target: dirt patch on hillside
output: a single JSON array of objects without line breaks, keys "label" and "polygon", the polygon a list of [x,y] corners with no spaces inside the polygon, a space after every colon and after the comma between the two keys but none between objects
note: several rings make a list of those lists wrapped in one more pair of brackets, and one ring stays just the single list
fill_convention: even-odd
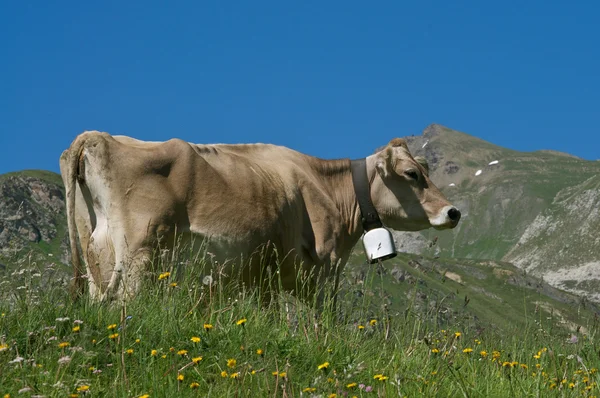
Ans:
[{"label": "dirt patch on hillside", "polygon": [[461,276],[455,273],[447,271],[445,274],[446,277],[458,283],[463,284],[464,284],[462,280]]},{"label": "dirt patch on hillside", "polygon": [[515,273],[513,271],[504,269],[495,268],[494,270],[493,268],[493,273],[496,277],[500,278],[504,276],[511,276]]}]

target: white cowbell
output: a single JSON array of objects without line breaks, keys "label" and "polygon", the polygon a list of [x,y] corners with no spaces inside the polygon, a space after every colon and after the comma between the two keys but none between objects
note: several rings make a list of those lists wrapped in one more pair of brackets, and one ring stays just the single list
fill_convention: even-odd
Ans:
[{"label": "white cowbell", "polygon": [[372,264],[394,257],[397,255],[392,235],[390,231],[382,227],[380,228],[375,228],[365,233],[362,239],[365,252],[368,262]]}]

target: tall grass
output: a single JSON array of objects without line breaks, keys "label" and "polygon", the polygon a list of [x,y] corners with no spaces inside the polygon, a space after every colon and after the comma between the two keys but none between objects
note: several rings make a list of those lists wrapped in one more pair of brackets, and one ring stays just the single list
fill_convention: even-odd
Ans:
[{"label": "tall grass", "polygon": [[174,269],[180,260],[174,258],[160,263],[151,270],[139,296],[126,305],[98,305],[84,299],[75,303],[70,300],[63,280],[58,282],[52,267],[24,263],[20,271],[2,277],[0,288],[0,396],[57,396],[157,397],[190,396],[239,397],[412,397],[416,396],[501,397],[593,396],[597,394],[599,358],[595,327],[589,324],[590,333],[566,342],[562,334],[553,334],[544,318],[532,318],[522,333],[505,334],[498,330],[481,328],[467,321],[444,326],[437,321],[439,308],[421,308],[416,305],[416,285],[403,313],[391,313],[385,297],[394,293],[382,282],[386,275],[373,266],[360,278],[344,278],[339,290],[336,309],[328,297],[320,311],[314,303],[304,303],[287,294],[277,294],[266,307],[257,290],[223,283],[218,274],[206,277],[200,264],[186,264],[177,280]]}]

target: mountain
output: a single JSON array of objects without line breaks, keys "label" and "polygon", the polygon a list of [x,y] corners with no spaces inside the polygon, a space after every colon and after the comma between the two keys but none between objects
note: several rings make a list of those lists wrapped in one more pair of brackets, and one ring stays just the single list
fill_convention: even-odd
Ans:
[{"label": "mountain", "polygon": [[[600,276],[600,239],[598,235],[600,223],[600,162],[584,160],[561,152],[543,150],[532,152],[520,152],[500,147],[466,134],[433,123],[420,134],[406,137],[411,153],[425,157],[429,160],[432,180],[464,214],[457,229],[449,231],[428,230],[418,233],[395,233],[398,249],[407,252],[459,258],[484,259],[510,262],[532,274],[542,277],[554,286],[599,300],[600,296],[596,293]],[[434,237],[438,238],[435,247],[428,247]]]}]

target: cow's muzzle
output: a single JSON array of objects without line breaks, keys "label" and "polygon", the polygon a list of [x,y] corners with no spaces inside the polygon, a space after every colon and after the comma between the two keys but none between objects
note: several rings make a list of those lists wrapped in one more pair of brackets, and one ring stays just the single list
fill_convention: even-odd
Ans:
[{"label": "cow's muzzle", "polygon": [[452,206],[444,206],[436,217],[430,220],[431,225],[436,229],[450,229],[456,227],[461,217],[461,213],[456,207]]}]

